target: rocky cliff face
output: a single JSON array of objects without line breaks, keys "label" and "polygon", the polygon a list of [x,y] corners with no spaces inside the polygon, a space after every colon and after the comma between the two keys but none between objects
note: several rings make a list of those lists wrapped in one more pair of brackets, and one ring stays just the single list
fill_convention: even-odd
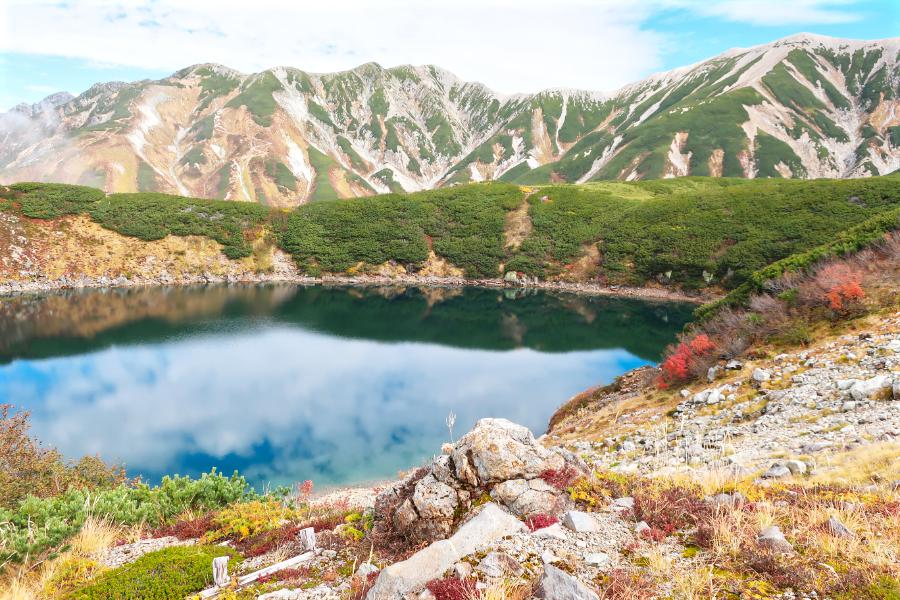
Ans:
[{"label": "rocky cliff face", "polygon": [[464,82],[435,66],[383,68],[373,62],[342,73],[317,74],[281,67],[248,76],[219,65],[196,65],[158,81],[98,84],[76,98],[59,93],[34,106],[21,105],[0,116],[0,181],[47,180],[96,185],[110,191],[158,191],[291,206],[312,200],[434,188],[461,182],[500,179],[522,183],[673,177],[691,175],[754,177],[853,177],[888,173],[900,167],[899,39],[865,42],[801,35],[751,49],[731,51],[699,64],[652,76],[608,96],[586,91],[554,90],[505,98],[480,84]]}]

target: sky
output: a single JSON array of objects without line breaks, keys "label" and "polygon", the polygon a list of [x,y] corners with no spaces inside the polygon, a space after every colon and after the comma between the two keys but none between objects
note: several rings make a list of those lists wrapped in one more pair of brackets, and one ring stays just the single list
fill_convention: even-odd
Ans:
[{"label": "sky", "polygon": [[900,0],[344,0],[314,1],[148,0],[136,1],[2,0],[0,4],[0,111],[22,102],[35,102],[56,91],[82,92],[95,82],[163,77],[188,65],[214,61],[248,73],[284,64],[317,73],[344,70],[372,60],[387,67],[402,64],[437,64],[465,79],[479,81],[502,93],[532,92],[555,87],[581,88],[608,92],[653,73],[697,62],[735,47],[750,47],[803,31],[858,40],[900,36]]}]

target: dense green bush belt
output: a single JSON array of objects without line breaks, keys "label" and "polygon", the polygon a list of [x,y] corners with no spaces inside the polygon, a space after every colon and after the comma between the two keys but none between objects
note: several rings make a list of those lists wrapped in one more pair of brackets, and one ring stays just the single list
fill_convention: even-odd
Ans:
[{"label": "dense green bush belt", "polygon": [[804,252],[797,253],[773,263],[753,273],[747,280],[724,297],[701,306],[695,310],[694,315],[699,320],[707,319],[720,309],[727,306],[737,306],[746,302],[753,293],[763,291],[766,283],[776,279],[787,273],[802,271],[823,260],[852,254],[883,239],[885,234],[900,228],[900,207],[884,212],[859,224],[837,234],[831,241]]},{"label": "dense green bush belt", "polygon": [[[151,193],[105,195],[91,188],[53,184],[15,184],[7,194],[26,216],[50,219],[64,214],[87,213],[105,228],[149,240],[170,235],[206,235],[220,242],[229,258],[249,255],[248,230],[264,225],[272,229],[279,243],[308,274],[346,271],[360,262],[375,265],[391,260],[415,270],[429,256],[429,249],[464,270],[466,277],[496,277],[502,267],[545,278],[558,274],[595,245],[602,263],[583,276],[617,284],[642,285],[652,281],[698,289],[712,283],[731,289],[740,287],[766,266],[834,240],[838,234],[900,205],[900,177],[894,175],[854,180],[761,180],[694,178],[636,182],[546,186],[526,191],[505,183],[475,184],[409,194],[392,194],[347,200],[312,202],[287,213],[250,203],[195,199]],[[532,229],[518,248],[505,248],[504,227],[507,214],[527,200]]]},{"label": "dense green bush belt", "polygon": [[165,477],[159,486],[151,487],[145,484],[123,485],[98,491],[71,490],[61,495],[49,498],[28,497],[13,509],[0,508],[0,563],[21,561],[28,557],[34,557],[60,545],[79,530],[90,515],[117,525],[133,525],[141,523],[154,527],[190,510],[201,512],[223,507],[237,501],[255,498],[256,494],[243,477],[235,474],[229,477],[213,472],[196,479],[176,476],[172,478]]}]

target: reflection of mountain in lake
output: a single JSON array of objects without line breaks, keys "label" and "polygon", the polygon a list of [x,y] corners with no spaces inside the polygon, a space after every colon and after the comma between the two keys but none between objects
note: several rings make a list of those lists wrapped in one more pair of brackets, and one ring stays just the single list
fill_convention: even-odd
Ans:
[{"label": "reflection of mountain in lake", "polygon": [[265,286],[216,286],[99,290],[19,297],[0,302],[0,363],[20,357],[41,358],[86,352],[115,345],[161,341],[221,328],[226,324],[238,328],[261,319],[343,337],[388,342],[415,341],[458,347],[502,350],[523,347],[549,352],[620,347],[644,359],[657,360],[661,350],[690,317],[690,305],[601,297],[587,297],[518,290],[413,288],[334,288],[269,285]]}]

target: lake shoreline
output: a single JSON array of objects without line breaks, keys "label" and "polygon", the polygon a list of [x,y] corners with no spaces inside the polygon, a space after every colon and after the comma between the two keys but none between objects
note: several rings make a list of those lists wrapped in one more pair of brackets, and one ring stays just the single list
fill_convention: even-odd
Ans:
[{"label": "lake shoreline", "polygon": [[13,296],[66,290],[231,284],[256,284],[277,283],[329,287],[369,287],[406,286],[440,288],[458,288],[462,287],[553,291],[592,296],[604,296],[702,304],[720,297],[713,294],[693,296],[677,290],[649,287],[607,286],[591,283],[571,282],[534,281],[523,284],[506,282],[502,279],[471,279],[452,277],[404,275],[396,276],[370,275],[346,276],[328,275],[317,277],[294,274],[276,273],[222,277],[203,275],[177,278],[168,277],[138,278],[80,277],[76,278],[64,277],[55,280],[33,281],[9,281],[0,283],[0,298]]}]

